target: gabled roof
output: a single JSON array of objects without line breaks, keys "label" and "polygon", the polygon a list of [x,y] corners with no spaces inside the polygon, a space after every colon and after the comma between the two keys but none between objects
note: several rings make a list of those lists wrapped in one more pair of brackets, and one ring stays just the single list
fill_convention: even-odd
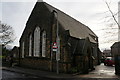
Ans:
[{"label": "gabled roof", "polygon": [[[90,28],[80,22],[76,20],[70,16],[61,11],[50,5],[45,2],[37,2],[29,18],[27,23],[27,25],[30,20],[30,17],[33,16],[35,16],[35,14],[38,16],[40,13],[37,12],[41,11],[43,11],[38,8],[41,7],[41,9],[43,5],[45,7],[51,12],[53,12],[54,9],[57,13],[58,15],[58,21],[61,26],[66,30],[69,30],[70,36],[80,39],[86,39],[84,38],[89,37],[90,41],[94,43],[97,43],[97,40],[95,40],[95,37],[97,39],[97,36]],[[23,34],[27,34],[25,33],[27,28],[26,27],[22,35],[23,37]],[[39,18],[37,17],[38,18],[36,19],[41,19]],[[34,12],[34,15],[31,15],[33,14]]]},{"label": "gabled roof", "polygon": [[113,48],[120,48],[120,42],[116,42],[110,47]]},{"label": "gabled roof", "polygon": [[111,53],[111,50],[104,50],[103,53]]},{"label": "gabled roof", "polygon": [[[44,3],[51,13],[54,9],[57,13],[58,15],[58,20],[61,25],[62,25],[65,30],[69,30],[70,34],[70,36],[71,36],[81,39],[86,39],[84,38],[89,37],[90,41],[94,43],[96,43],[98,42],[94,39],[98,37],[97,36],[90,28],[78,21],[68,15],[63,12],[59,10],[44,2]],[[94,35],[95,38],[93,38]]]}]

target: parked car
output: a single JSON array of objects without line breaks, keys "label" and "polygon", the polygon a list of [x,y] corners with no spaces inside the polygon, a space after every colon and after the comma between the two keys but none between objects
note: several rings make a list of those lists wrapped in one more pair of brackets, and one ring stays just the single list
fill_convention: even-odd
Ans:
[{"label": "parked car", "polygon": [[106,59],[104,61],[104,65],[113,66],[114,64],[114,58],[110,57],[106,57]]}]

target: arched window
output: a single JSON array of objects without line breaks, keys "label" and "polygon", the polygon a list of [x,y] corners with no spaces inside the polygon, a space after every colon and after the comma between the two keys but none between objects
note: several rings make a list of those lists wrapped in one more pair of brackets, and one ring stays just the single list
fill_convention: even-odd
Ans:
[{"label": "arched window", "polygon": [[24,58],[24,42],[22,42],[22,58]]},{"label": "arched window", "polygon": [[47,56],[45,55],[46,51],[46,34],[45,30],[42,34],[42,57],[43,57]]},{"label": "arched window", "polygon": [[34,56],[39,57],[40,55],[40,28],[38,27],[37,26],[34,32]]},{"label": "arched window", "polygon": [[32,35],[30,33],[29,40],[29,56],[32,56]]}]

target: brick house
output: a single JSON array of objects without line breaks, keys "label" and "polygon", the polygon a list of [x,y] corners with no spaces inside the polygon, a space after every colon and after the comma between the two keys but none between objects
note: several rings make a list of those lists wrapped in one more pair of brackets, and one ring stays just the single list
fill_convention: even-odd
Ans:
[{"label": "brick house", "polygon": [[[90,71],[88,70],[93,70],[94,66],[99,63],[98,44],[98,38],[96,35],[90,28],[71,17],[63,12],[44,2],[37,2],[26,24],[26,26],[22,35],[20,39],[20,65],[26,67],[32,68],[45,70],[50,71],[56,71],[56,59],[60,59],[59,62],[59,71],[62,72],[70,72],[74,69],[78,72],[88,73]],[[53,49],[53,43],[57,42],[56,41],[56,37],[57,27],[59,28],[58,31],[59,40],[60,48],[59,46],[60,52],[60,54],[56,54],[55,50],[54,52]]]}]

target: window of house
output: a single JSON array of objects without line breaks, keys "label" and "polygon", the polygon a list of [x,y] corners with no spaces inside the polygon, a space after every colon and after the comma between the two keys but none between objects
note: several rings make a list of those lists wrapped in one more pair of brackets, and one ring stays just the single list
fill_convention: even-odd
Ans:
[{"label": "window of house", "polygon": [[47,56],[45,55],[46,51],[46,32],[44,31],[42,35],[42,57],[43,57]]},{"label": "window of house", "polygon": [[30,33],[29,40],[29,56],[32,56],[32,35]]},{"label": "window of house", "polygon": [[37,26],[34,32],[34,55],[35,57],[39,57],[40,55],[40,28],[38,27]]},{"label": "window of house", "polygon": [[22,42],[22,58],[24,58],[24,42]]}]

